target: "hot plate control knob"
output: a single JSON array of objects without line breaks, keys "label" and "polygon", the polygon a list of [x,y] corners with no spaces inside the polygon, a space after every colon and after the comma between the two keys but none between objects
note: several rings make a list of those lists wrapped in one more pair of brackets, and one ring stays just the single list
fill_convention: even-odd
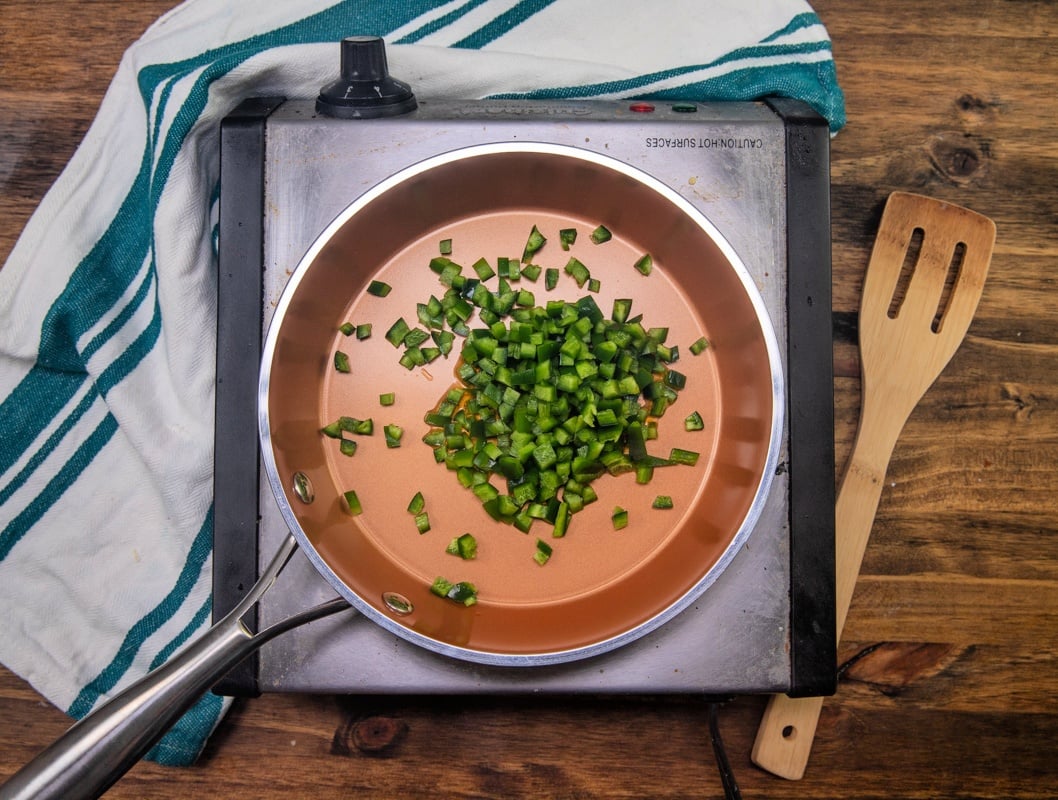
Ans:
[{"label": "hot plate control knob", "polygon": [[417,102],[409,85],[389,75],[384,41],[381,37],[365,36],[346,37],[341,43],[341,78],[323,87],[316,101],[317,113],[345,119],[364,119],[391,116],[411,112],[417,108]]}]

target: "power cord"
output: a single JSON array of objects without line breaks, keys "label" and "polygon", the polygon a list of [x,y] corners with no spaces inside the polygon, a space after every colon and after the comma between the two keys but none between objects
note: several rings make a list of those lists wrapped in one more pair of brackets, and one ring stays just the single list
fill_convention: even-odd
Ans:
[{"label": "power cord", "polygon": [[709,729],[713,750],[724,791],[725,800],[741,800],[741,793],[734,775],[725,750],[719,727],[719,708],[725,701],[718,700],[710,703],[708,715],[709,719]]}]

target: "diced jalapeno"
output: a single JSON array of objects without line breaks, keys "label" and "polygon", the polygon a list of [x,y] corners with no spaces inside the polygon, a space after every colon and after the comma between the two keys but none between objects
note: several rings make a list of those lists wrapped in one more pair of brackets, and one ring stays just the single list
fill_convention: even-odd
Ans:
[{"label": "diced jalapeno", "polygon": [[371,280],[367,289],[368,294],[379,297],[386,297],[390,292],[392,288],[389,284],[379,280]]},{"label": "diced jalapeno", "polygon": [[545,289],[550,291],[556,288],[559,280],[560,274],[558,268],[549,267],[545,269]]},{"label": "diced jalapeno", "polygon": [[407,509],[411,514],[416,515],[422,513],[425,507],[425,502],[424,497],[421,492],[416,492],[409,504]]},{"label": "diced jalapeno", "polygon": [[351,515],[356,516],[361,514],[363,509],[361,503],[355,490],[347,490],[343,495],[348,510]]},{"label": "diced jalapeno", "polygon": [[339,438],[342,432],[360,435],[371,435],[373,432],[373,420],[370,418],[363,420],[348,416],[341,416],[339,419],[322,429],[324,433],[334,438]]},{"label": "diced jalapeno", "polygon": [[553,548],[543,540],[537,539],[533,558],[536,562],[538,564],[542,566],[548,562],[553,553]]},{"label": "diced jalapeno", "polygon": [[531,230],[525,245],[521,261],[524,262],[529,262],[534,254],[538,252],[546,243],[546,239],[535,224]]},{"label": "diced jalapeno", "polygon": [[401,439],[403,435],[403,428],[395,424],[386,424],[383,428],[385,443],[388,448],[396,448],[400,446]]},{"label": "diced jalapeno", "polygon": [[390,342],[395,347],[400,347],[403,343],[405,338],[410,331],[410,327],[402,316],[396,320],[387,331],[385,335],[386,340]]},{"label": "diced jalapeno", "polygon": [[483,281],[487,280],[496,274],[494,270],[485,258],[481,258],[473,264],[472,267],[480,280]]},{"label": "diced jalapeno", "polygon": [[669,460],[675,463],[692,466],[697,463],[699,456],[699,452],[678,448],[672,448],[670,453]]},{"label": "diced jalapeno", "polygon": [[430,588],[431,592],[438,596],[469,607],[477,602],[478,593],[476,587],[471,583],[463,581],[454,583],[442,577],[437,577]]},{"label": "diced jalapeno", "polygon": [[417,347],[422,344],[430,337],[429,333],[421,328],[416,327],[408,330],[402,340],[402,344],[407,348]]},{"label": "diced jalapeno", "polygon": [[694,355],[698,355],[708,348],[710,344],[709,340],[703,335],[689,346],[690,352]]},{"label": "diced jalapeno", "polygon": [[465,560],[471,560],[476,558],[478,545],[474,536],[469,533],[464,533],[458,537],[454,538],[446,548],[446,552],[450,554],[455,555]]},{"label": "diced jalapeno", "polygon": [[536,281],[541,273],[543,269],[540,265],[531,263],[521,266],[520,275],[530,281]]},{"label": "diced jalapeno", "polygon": [[577,284],[578,288],[582,288],[590,277],[590,273],[587,267],[575,257],[570,257],[563,270],[572,277]]},{"label": "diced jalapeno", "polygon": [[612,234],[610,230],[603,225],[600,225],[594,229],[590,236],[593,243],[598,244],[604,243],[608,241],[612,238]]}]

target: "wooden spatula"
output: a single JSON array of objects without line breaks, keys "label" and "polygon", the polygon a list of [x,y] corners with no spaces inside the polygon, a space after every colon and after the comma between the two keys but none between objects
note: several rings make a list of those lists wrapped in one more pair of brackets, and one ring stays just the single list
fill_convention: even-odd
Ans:
[{"label": "wooden spatula", "polygon": [[[836,604],[838,637],[842,632],[881,493],[890,457],[907,418],[962,342],[980,299],[995,241],[995,225],[990,219],[964,208],[919,195],[897,192],[888,197],[865,277],[859,320],[862,384],[862,401],[857,435],[836,500]],[[795,698],[777,694],[769,699],[751,755],[755,764],[788,780],[803,778],[824,698]]]}]

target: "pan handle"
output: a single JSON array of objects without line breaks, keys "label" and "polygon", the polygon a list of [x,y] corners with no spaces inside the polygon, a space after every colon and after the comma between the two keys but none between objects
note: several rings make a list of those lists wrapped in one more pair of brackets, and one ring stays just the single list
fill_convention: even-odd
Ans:
[{"label": "pan handle", "polygon": [[188,647],[72,726],[67,732],[0,786],[0,800],[77,800],[98,797],[136,763],[203,694],[240,661],[276,635],[299,625],[349,608],[348,602],[340,598],[304,611],[256,634],[248,630],[241,618],[264,596],[297,548],[296,540],[289,533],[279,550],[245,598],[229,614]]}]

